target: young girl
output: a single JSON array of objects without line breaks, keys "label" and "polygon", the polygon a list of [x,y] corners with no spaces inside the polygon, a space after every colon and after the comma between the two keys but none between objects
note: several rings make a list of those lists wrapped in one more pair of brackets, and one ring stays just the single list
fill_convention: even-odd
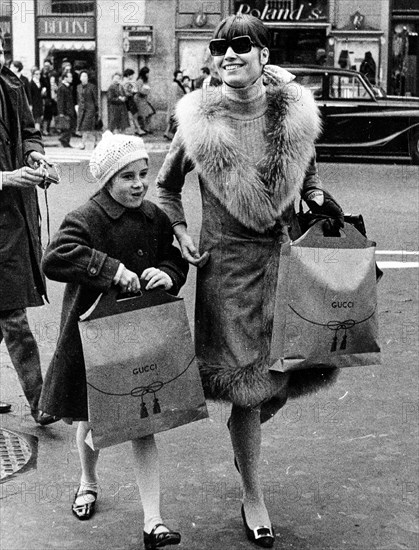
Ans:
[{"label": "young girl", "polygon": [[[98,491],[96,468],[99,451],[94,451],[84,442],[88,429],[87,391],[82,347],[77,325],[79,316],[89,308],[101,292],[105,292],[113,285],[118,285],[122,291],[134,292],[140,288],[140,278],[147,281],[146,290],[161,286],[175,295],[185,282],[188,266],[182,258],[178,249],[172,245],[173,237],[171,225],[166,215],[154,204],[144,199],[147,191],[148,156],[141,138],[104,132],[103,138],[94,151],[90,163],[91,172],[101,186],[100,190],[83,205],[68,214],[45,252],[42,265],[46,275],[51,279],[67,283],[64,296],[61,328],[57,348],[47,373],[42,396],[42,409],[47,410],[69,422],[78,419],[77,442],[82,470],[80,485],[76,493],[72,507],[73,514],[80,520],[87,520],[93,515]],[[144,510],[144,542],[147,550],[180,543],[180,534],[169,529],[163,524],[160,514],[160,494],[157,450],[153,436],[132,440],[135,473]]]}]

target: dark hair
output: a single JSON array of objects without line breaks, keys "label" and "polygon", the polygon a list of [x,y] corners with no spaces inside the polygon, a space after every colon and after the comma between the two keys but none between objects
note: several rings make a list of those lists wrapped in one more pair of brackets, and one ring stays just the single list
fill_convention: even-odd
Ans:
[{"label": "dark hair", "polygon": [[138,78],[142,80],[146,83],[148,80],[148,74],[150,71],[151,70],[147,67],[145,66],[141,68],[138,75]]},{"label": "dark hair", "polygon": [[67,70],[63,71],[62,75],[62,79],[66,78],[68,75],[69,74],[73,75],[72,74],[72,73],[71,69],[65,69]]},{"label": "dark hair", "polygon": [[187,75],[183,75],[182,80],[182,82],[186,79],[190,80],[190,77]]},{"label": "dark hair", "polygon": [[176,80],[176,78],[179,73],[182,74],[184,74],[182,73],[184,72],[179,69],[178,69],[173,72],[173,76]]},{"label": "dark hair", "polygon": [[89,74],[87,70],[84,69],[80,71],[79,76],[80,76],[85,73],[89,78]]},{"label": "dark hair", "polygon": [[239,14],[235,15],[232,15],[221,21],[214,31],[213,38],[223,38],[230,40],[238,36],[249,35],[256,46],[263,48],[264,47],[270,48],[271,42],[271,37],[269,29],[263,24],[261,20],[253,16],[245,14]]},{"label": "dark hair", "polygon": [[12,61],[12,64],[19,72],[23,70],[23,65],[21,61],[16,60]]},{"label": "dark hair", "polygon": [[131,68],[126,68],[128,69],[125,69],[123,73],[123,77],[128,77],[134,74],[134,70],[130,69]]},{"label": "dark hair", "polygon": [[201,71],[208,75],[210,75],[210,71],[208,67],[204,66],[205,67],[201,67]]}]

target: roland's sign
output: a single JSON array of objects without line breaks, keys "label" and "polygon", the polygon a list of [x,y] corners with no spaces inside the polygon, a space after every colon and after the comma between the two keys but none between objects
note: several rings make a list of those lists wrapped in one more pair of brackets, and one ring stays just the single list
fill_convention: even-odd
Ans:
[{"label": "roland's sign", "polygon": [[247,2],[236,2],[236,14],[248,14],[258,18],[265,22],[323,22],[327,20],[326,1],[308,2],[288,2],[272,1],[260,2],[260,0],[250,0]]}]

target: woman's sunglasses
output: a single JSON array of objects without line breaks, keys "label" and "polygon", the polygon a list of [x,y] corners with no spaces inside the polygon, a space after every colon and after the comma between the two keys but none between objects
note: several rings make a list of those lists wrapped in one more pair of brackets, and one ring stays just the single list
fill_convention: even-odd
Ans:
[{"label": "woman's sunglasses", "polygon": [[212,56],[224,56],[230,46],[236,54],[244,54],[250,52],[254,43],[248,35],[234,37],[230,40],[224,39],[214,39],[210,41],[209,46],[210,52]]}]

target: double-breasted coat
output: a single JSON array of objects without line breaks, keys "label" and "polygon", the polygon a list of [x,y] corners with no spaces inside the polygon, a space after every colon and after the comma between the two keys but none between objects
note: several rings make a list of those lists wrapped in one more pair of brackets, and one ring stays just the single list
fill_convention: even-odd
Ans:
[{"label": "double-breasted coat", "polygon": [[168,274],[174,283],[170,293],[176,294],[185,282],[188,269],[188,263],[181,258],[180,251],[173,244],[173,231],[167,215],[150,201],[144,201],[139,209],[127,209],[114,200],[106,189],[102,189],[86,203],[66,216],[59,230],[46,250],[42,264],[45,274],[51,279],[67,283],[63,301],[60,332],[56,350],[45,377],[40,407],[50,414],[75,420],[88,420],[85,368],[77,320],[94,302],[101,292],[106,292],[112,285],[120,262],[139,275],[148,267],[157,267]]},{"label": "double-breasted coat", "polygon": [[[44,281],[40,267],[40,262],[42,253],[40,235],[40,216],[36,189],[30,188],[26,189],[4,186],[0,194],[0,311],[10,310],[43,305],[43,297],[46,293]],[[0,74],[0,84],[4,100],[3,115],[0,119],[0,171],[12,171],[25,165],[25,156],[31,151],[44,152],[41,135],[35,128],[33,118],[21,80],[4,66]]]},{"label": "double-breasted coat", "polygon": [[129,122],[128,111],[126,101],[121,100],[120,97],[125,97],[124,87],[119,83],[112,83],[109,88],[107,93],[108,105],[108,126],[111,131],[118,129],[122,131],[129,127]]}]

